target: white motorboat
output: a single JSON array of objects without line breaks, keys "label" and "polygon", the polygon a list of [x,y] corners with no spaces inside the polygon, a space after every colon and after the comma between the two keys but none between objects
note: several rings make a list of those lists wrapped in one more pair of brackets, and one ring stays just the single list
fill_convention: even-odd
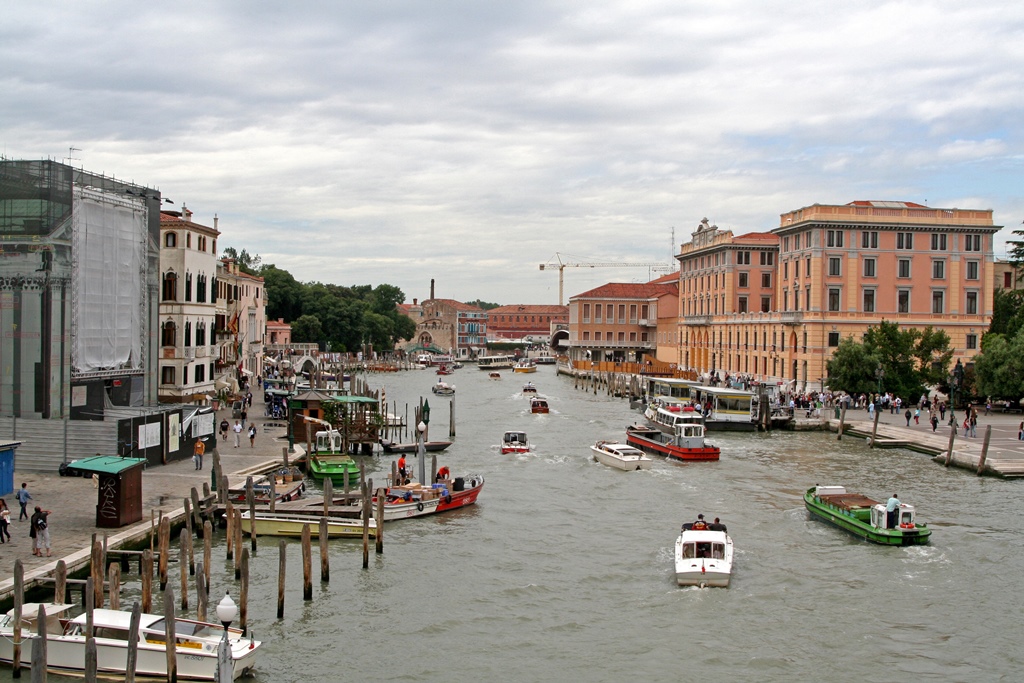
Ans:
[{"label": "white motorboat", "polygon": [[501,453],[505,454],[510,453],[530,453],[531,447],[526,433],[519,431],[506,431],[503,436],[501,447]]},{"label": "white motorboat", "polygon": [[[23,666],[31,666],[32,641],[37,638],[38,609],[41,605],[45,609],[47,669],[55,673],[80,675],[85,671],[86,617],[84,613],[72,619],[62,616],[74,606],[49,603],[28,603],[23,606],[21,622],[21,660]],[[217,670],[217,648],[224,635],[224,627],[218,624],[184,619],[174,619],[177,658],[177,679],[182,680],[214,680]],[[97,652],[97,672],[100,677],[125,676],[131,612],[96,608],[93,613],[94,634]],[[167,625],[164,616],[143,613],[140,620],[136,666],[136,676],[167,678]],[[232,681],[252,671],[262,642],[244,637],[240,629],[228,628],[228,641],[232,666]],[[13,654],[14,612],[12,608],[0,622],[0,661],[11,665]]]},{"label": "white motorboat", "polygon": [[727,532],[725,525],[705,522],[700,518],[697,522],[684,524],[680,535],[675,544],[675,568],[677,584],[681,586],[710,586],[727,587],[730,581],[733,559],[733,543]]},{"label": "white motorboat", "polygon": [[627,471],[646,469],[650,468],[652,461],[644,452],[632,446],[625,444],[603,441],[599,441],[591,447],[594,460],[608,466]]},{"label": "white motorboat", "polygon": [[439,379],[437,383],[432,388],[433,393],[439,396],[451,396],[455,394],[455,387],[444,382]]}]

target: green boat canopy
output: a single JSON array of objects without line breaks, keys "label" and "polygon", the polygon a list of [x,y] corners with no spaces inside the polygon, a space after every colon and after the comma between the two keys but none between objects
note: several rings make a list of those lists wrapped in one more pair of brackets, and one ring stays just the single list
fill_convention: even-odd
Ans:
[{"label": "green boat canopy", "polygon": [[102,474],[118,474],[137,466],[144,465],[147,461],[143,458],[124,458],[117,456],[99,456],[81,459],[70,462],[68,466],[77,470]]}]

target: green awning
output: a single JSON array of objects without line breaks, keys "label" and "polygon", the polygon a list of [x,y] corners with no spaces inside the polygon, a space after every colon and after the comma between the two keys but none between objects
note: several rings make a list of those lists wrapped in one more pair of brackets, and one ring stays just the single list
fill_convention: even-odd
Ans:
[{"label": "green awning", "polygon": [[353,404],[377,404],[379,400],[372,397],[358,396],[334,396],[329,399],[330,401]]},{"label": "green awning", "polygon": [[147,461],[143,458],[124,458],[116,456],[95,456],[93,457],[76,460],[68,464],[69,467],[82,471],[103,474],[118,474],[134,467],[144,465]]}]

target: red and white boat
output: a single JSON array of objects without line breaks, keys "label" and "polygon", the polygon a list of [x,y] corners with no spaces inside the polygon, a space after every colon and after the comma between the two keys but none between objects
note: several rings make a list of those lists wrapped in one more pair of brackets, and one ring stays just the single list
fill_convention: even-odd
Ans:
[{"label": "red and white boat", "polygon": [[[389,488],[384,506],[384,521],[389,521],[429,515],[457,509],[475,503],[484,485],[484,476],[477,474],[466,478],[460,477],[428,486],[415,483]],[[376,514],[376,496],[373,500],[373,514]]]},{"label": "red and white boat", "polygon": [[720,448],[705,441],[705,426],[698,419],[686,422],[681,422],[675,425],[675,434],[671,435],[657,428],[632,425],[626,428],[627,444],[649,453],[659,454],[674,459],[685,461],[697,461],[720,460]]},{"label": "red and white boat", "polygon": [[550,410],[547,399],[544,396],[536,395],[531,399],[530,412],[534,414],[548,414]]},{"label": "red and white boat", "polygon": [[531,449],[526,433],[519,431],[506,431],[503,436],[500,449],[502,454],[513,453],[528,453]]}]

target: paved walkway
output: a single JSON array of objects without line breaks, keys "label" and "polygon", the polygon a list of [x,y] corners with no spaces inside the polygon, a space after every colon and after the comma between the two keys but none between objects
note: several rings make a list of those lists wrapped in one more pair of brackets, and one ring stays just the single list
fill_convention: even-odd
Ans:
[{"label": "paved walkway", "polygon": [[[52,551],[51,558],[33,556],[28,520],[18,522],[19,506],[13,495],[5,497],[12,510],[11,541],[0,545],[0,592],[13,575],[14,561],[21,558],[27,577],[36,571],[52,569],[59,558],[68,557],[88,548],[92,533],[114,535],[126,529],[100,529],[96,527],[97,492],[91,478],[61,477],[57,474],[25,473],[15,471],[15,489],[25,482],[32,497],[27,507],[30,515],[35,504],[50,512],[49,523]],[[182,507],[193,486],[202,494],[203,483],[211,484],[212,450],[209,443],[202,471],[196,471],[190,457],[170,464],[147,468],[143,475],[143,522],[148,528],[151,514],[170,513]],[[250,447],[248,436],[243,435],[241,448],[233,448],[233,432],[225,442],[216,435],[223,471],[230,475],[263,463],[282,462],[282,448],[287,446],[285,421],[259,417],[250,420],[257,425],[258,431],[254,447]],[[225,418],[233,425],[229,409],[217,412],[215,425]],[[252,409],[261,413],[263,404],[257,398]],[[297,450],[305,444],[297,444]]]}]

